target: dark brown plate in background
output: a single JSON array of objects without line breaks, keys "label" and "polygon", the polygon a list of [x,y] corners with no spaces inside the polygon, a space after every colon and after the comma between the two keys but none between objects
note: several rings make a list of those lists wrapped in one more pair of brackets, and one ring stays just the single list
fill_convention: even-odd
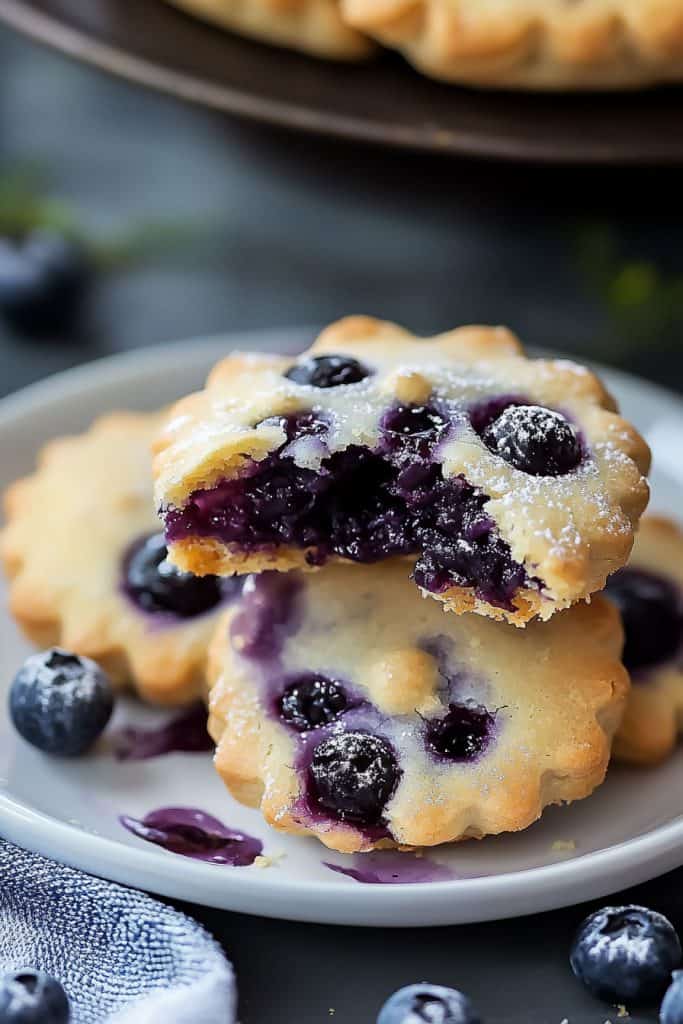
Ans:
[{"label": "dark brown plate in background", "polygon": [[123,77],[225,112],[293,128],[384,145],[473,156],[560,163],[683,164],[683,88],[610,95],[535,95],[475,92],[430,81],[416,73],[398,57],[389,53],[365,64],[348,65],[323,62],[226,34],[180,13],[159,0],[0,0],[0,18],[36,39]]}]

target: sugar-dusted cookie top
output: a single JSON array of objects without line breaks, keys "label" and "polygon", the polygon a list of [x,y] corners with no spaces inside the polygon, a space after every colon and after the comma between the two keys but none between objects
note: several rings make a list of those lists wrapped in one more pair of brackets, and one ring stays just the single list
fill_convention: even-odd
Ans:
[{"label": "sugar-dusted cookie top", "polygon": [[7,524],[0,535],[0,549],[10,581],[10,609],[26,634],[40,646],[58,645],[101,662],[118,683],[134,686],[145,699],[164,704],[180,704],[204,693],[206,649],[219,611],[236,587],[236,582],[192,578],[176,572],[166,560],[166,549],[154,511],[151,490],[150,442],[160,423],[160,415],[120,412],[99,419],[86,434],[54,440],[43,449],[35,474],[12,484],[5,497]]},{"label": "sugar-dusted cookie top", "polygon": [[437,78],[480,86],[537,89],[634,88],[683,78],[683,7],[680,0],[518,0],[394,0],[342,0],[342,13],[349,24],[388,46],[399,49],[419,70]]},{"label": "sugar-dusted cookie top", "polygon": [[683,728],[683,532],[675,523],[665,518],[653,515],[645,517],[641,523],[629,565],[612,577],[606,593],[621,611],[626,638],[623,661],[631,674],[633,684],[624,719],[615,739],[614,753],[618,759],[635,763],[650,764],[660,761],[673,752],[678,735]]},{"label": "sugar-dusted cookie top", "polygon": [[435,602],[424,600],[406,578],[403,565],[395,560],[376,566],[332,566],[317,574],[269,573],[251,577],[219,626],[210,653],[210,730],[217,743],[216,767],[236,798],[260,808],[270,824],[285,831],[315,834],[324,844],[347,853],[387,845],[427,846],[453,840],[522,829],[538,818],[545,805],[585,797],[602,781],[628,689],[628,676],[620,661],[622,634],[616,610],[600,597],[519,631],[484,617],[444,615]]},{"label": "sugar-dusted cookie top", "polygon": [[164,520],[171,559],[185,571],[226,574],[314,567],[339,559],[370,563],[401,554],[418,585],[456,612],[474,611],[523,624],[536,614],[544,618],[603,587],[607,576],[625,563],[632,545],[633,529],[647,501],[648,448],[637,432],[614,411],[613,401],[592,373],[566,360],[527,360],[516,338],[503,328],[464,327],[430,339],[418,339],[398,326],[355,316],[332,325],[302,357],[233,354],[212,370],[206,389],[176,404],[155,447],[156,499]]},{"label": "sugar-dusted cookie top", "polygon": [[178,8],[228,29],[266,42],[310,53],[320,57],[342,60],[352,60],[364,57],[372,51],[373,45],[370,40],[345,22],[342,18],[338,0],[168,0]]}]

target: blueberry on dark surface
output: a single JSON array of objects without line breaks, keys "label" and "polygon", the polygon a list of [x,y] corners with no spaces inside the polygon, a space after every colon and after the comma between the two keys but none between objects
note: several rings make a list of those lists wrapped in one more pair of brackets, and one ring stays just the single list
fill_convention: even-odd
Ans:
[{"label": "blueberry on dark surface", "polygon": [[609,577],[606,593],[618,608],[621,615],[625,634],[623,661],[629,670],[643,669],[670,659],[680,651],[683,636],[683,618],[680,611],[681,599],[676,583],[655,574],[634,568],[626,568]]},{"label": "blueberry on dark surface", "polygon": [[94,661],[57,648],[52,648],[28,658],[13,680],[9,697],[10,714],[15,728],[26,741],[46,753],[67,756],[77,756],[88,750],[103,731],[112,713],[114,702],[112,688],[108,677]]},{"label": "blueberry on dark surface", "polygon": [[674,928],[664,916],[646,908],[632,906],[606,907],[587,917],[581,925],[572,945],[570,961],[573,972],[594,996],[610,1003],[641,1005],[653,1004],[661,997],[671,980],[672,971],[681,964],[681,946]]},{"label": "blueberry on dark surface", "polygon": [[280,699],[279,705],[280,715],[284,721],[298,731],[305,731],[328,724],[340,716],[346,709],[348,705],[347,697],[341,684],[324,676],[311,673],[306,673],[289,682]]},{"label": "blueberry on dark surface", "polygon": [[494,717],[483,707],[473,705],[451,703],[447,714],[443,718],[427,720],[425,731],[427,745],[432,751],[447,759],[455,761],[466,761],[474,759],[488,745],[494,724]]},{"label": "blueberry on dark surface", "polygon": [[666,992],[661,1005],[660,1014],[660,1024],[683,1024],[683,971],[674,971],[673,981]]},{"label": "blueberry on dark surface", "polygon": [[81,246],[61,235],[50,232],[35,232],[19,242],[0,238],[0,312],[19,333],[41,335],[64,332],[72,326],[84,298],[90,274],[87,258]]},{"label": "blueberry on dark surface", "polygon": [[340,820],[363,825],[373,825],[380,822],[384,808],[394,791],[400,774],[395,754],[390,746],[384,739],[367,733],[350,732],[335,734],[322,742],[315,750],[310,767],[310,780],[313,795],[318,805]]},{"label": "blueberry on dark surface", "polygon": [[190,618],[214,608],[224,596],[221,580],[214,576],[197,577],[179,570],[168,561],[166,544],[163,535],[159,533],[138,542],[131,550],[125,560],[124,575],[124,586],[127,593],[139,607],[148,612],[171,612],[181,618]]},{"label": "blueberry on dark surface", "polygon": [[481,1019],[474,1009],[470,1001],[463,993],[447,987],[423,983],[404,987],[393,994],[382,1007],[377,1020],[377,1024],[481,1024]]},{"label": "blueberry on dark surface", "polygon": [[287,371],[286,376],[296,383],[321,388],[328,388],[357,383],[369,376],[370,371],[354,358],[340,355],[324,355],[309,359],[304,362],[295,364]]},{"label": "blueberry on dark surface", "polygon": [[69,1002],[62,986],[56,979],[42,972],[29,968],[25,968],[3,975],[0,979],[0,1024],[67,1024],[70,1018]]},{"label": "blueberry on dark surface", "polygon": [[513,405],[508,407],[483,432],[482,439],[488,448],[517,469],[534,476],[556,476],[565,474],[576,468],[581,459],[581,447],[576,431],[566,418],[559,413],[539,406],[530,405],[520,406]]}]

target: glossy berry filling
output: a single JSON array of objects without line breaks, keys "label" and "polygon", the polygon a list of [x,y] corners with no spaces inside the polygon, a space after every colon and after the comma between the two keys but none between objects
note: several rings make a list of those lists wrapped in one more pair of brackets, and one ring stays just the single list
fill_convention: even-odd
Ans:
[{"label": "glossy berry filling", "polygon": [[291,367],[285,376],[296,383],[324,389],[357,383],[363,380],[370,375],[370,371],[358,361],[351,357],[331,354],[312,358],[302,363],[298,363]]},{"label": "glossy berry filling", "polygon": [[121,824],[139,838],[159,846],[173,853],[212,863],[238,867],[251,865],[262,852],[263,846],[261,841],[240,831],[230,829],[219,820],[197,808],[185,807],[165,807],[149,812],[142,820],[125,815],[120,817]]},{"label": "glossy berry filling", "polygon": [[486,749],[490,741],[495,723],[494,716],[483,707],[474,705],[451,703],[448,712],[444,717],[427,721],[425,727],[425,738],[428,748],[434,753],[445,759],[462,762],[473,760]]},{"label": "glossy berry filling", "polygon": [[384,810],[395,789],[401,775],[395,753],[387,741],[377,736],[360,732],[334,733],[318,745],[313,753],[309,769],[309,788],[311,802],[341,821],[346,821],[362,826],[372,826],[381,823]]},{"label": "glossy berry filling", "polygon": [[617,606],[621,614],[625,635],[623,662],[630,671],[645,669],[672,659],[679,653],[683,639],[683,616],[681,612],[681,598],[678,588],[674,582],[656,574],[635,568],[625,568],[614,574],[608,581],[606,594]]},{"label": "glossy berry filling", "polygon": [[444,479],[441,465],[432,458],[450,423],[446,411],[426,406],[396,406],[386,412],[381,425],[381,442],[375,451],[356,445],[323,458],[319,471],[297,465],[291,456],[291,444],[315,431],[317,441],[323,444],[319,418],[309,415],[287,418],[287,443],[258,463],[250,461],[241,477],[224,481],[212,489],[195,491],[184,508],[166,511],[166,537],[170,543],[192,536],[216,537],[249,553],[284,545],[305,549],[308,563],[321,566],[331,555],[367,564],[396,555],[418,556],[413,576],[420,587],[439,594],[452,586],[473,588],[479,598],[495,606],[512,611],[514,594],[523,586],[540,587],[540,581],[528,578],[522,565],[512,559],[508,545],[497,535],[495,524],[485,510],[489,499],[459,476]]},{"label": "glossy berry filling", "polygon": [[157,534],[137,540],[125,555],[123,569],[123,587],[127,595],[139,608],[150,613],[171,613],[180,618],[191,618],[215,608],[231,591],[237,591],[241,584],[237,578],[224,581],[214,576],[197,577],[188,573],[182,573],[167,560],[167,549],[163,534]]},{"label": "glossy berry filling", "polygon": [[327,725],[339,717],[348,708],[348,700],[344,688],[340,683],[319,674],[303,673],[287,685],[278,702],[280,718],[287,724],[299,732],[303,732]]},{"label": "glossy berry filling", "polygon": [[489,449],[520,471],[536,476],[557,476],[567,474],[577,467],[582,457],[581,445],[575,428],[561,413],[534,405],[510,405],[482,431],[482,439]]}]

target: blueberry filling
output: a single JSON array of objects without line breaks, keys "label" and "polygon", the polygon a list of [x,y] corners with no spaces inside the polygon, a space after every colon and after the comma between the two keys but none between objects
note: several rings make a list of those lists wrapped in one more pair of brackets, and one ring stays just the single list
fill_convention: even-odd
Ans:
[{"label": "blueberry filling", "polygon": [[237,578],[223,581],[214,576],[197,577],[188,573],[182,573],[167,560],[167,549],[162,533],[139,539],[131,546],[124,559],[124,590],[138,607],[149,613],[171,613],[180,618],[190,618],[208,611],[218,605],[230,591],[236,591],[241,584]]},{"label": "blueberry filling", "polygon": [[425,741],[430,750],[441,757],[453,761],[471,761],[484,751],[490,741],[495,720],[493,715],[483,707],[467,704],[450,703],[448,712],[444,717],[427,721],[425,727]]},{"label": "blueberry filling", "polygon": [[348,699],[341,684],[322,675],[311,673],[303,673],[288,684],[279,700],[279,713],[282,720],[299,732],[303,732],[330,724],[342,714],[348,706]]},{"label": "blueberry filling", "polygon": [[395,789],[400,776],[396,755],[387,741],[377,736],[359,732],[335,733],[318,745],[313,754],[309,769],[309,785],[312,802],[338,819],[364,826],[372,826],[381,822],[384,809]]},{"label": "blueberry filling", "polygon": [[352,357],[337,355],[326,355],[309,359],[302,363],[297,363],[288,370],[285,376],[296,383],[323,389],[357,383],[363,380],[370,375],[370,371],[358,361]]},{"label": "blueberry filling", "polygon": [[577,467],[581,459],[581,446],[576,430],[568,420],[558,412],[535,405],[510,405],[485,428],[481,436],[487,447],[517,469],[534,476],[557,476],[566,474]]},{"label": "blueberry filling", "polygon": [[512,559],[508,545],[496,534],[495,524],[486,511],[488,497],[469,485],[463,477],[443,478],[441,466],[431,458],[449,423],[443,411],[427,406],[397,406],[387,412],[381,425],[382,438],[377,451],[356,445],[323,458],[319,471],[297,465],[285,450],[289,444],[312,432],[311,423],[320,422],[314,413],[285,418],[288,442],[259,462],[247,461],[243,475],[192,494],[185,508],[166,511],[166,537],[170,543],[191,536],[212,536],[247,551],[267,550],[282,544],[305,550],[309,564],[321,565],[332,555],[367,564],[392,556],[417,555],[414,578],[427,591],[440,593],[452,586],[473,588],[479,598],[497,607],[513,610],[513,597],[522,586],[540,587],[540,580],[528,578],[523,566]]},{"label": "blueberry filling", "polygon": [[259,840],[244,833],[229,828],[213,816],[195,808],[183,807],[167,807],[152,811],[140,820],[126,815],[120,817],[121,824],[139,838],[160,846],[173,853],[212,863],[238,867],[251,865],[262,852],[263,846]]},{"label": "blueberry filling", "polygon": [[674,582],[656,574],[635,568],[625,568],[609,578],[606,594],[616,605],[621,613],[625,636],[623,659],[625,665],[630,671],[648,668],[667,661],[676,656],[680,649],[683,638],[683,620],[680,594]]}]

